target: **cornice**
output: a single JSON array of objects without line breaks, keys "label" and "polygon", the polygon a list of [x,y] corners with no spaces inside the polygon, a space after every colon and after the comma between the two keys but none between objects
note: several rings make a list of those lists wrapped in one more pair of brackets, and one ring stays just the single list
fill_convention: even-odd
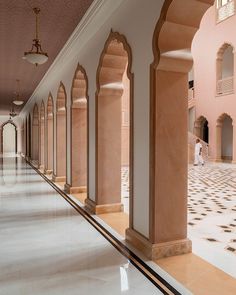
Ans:
[{"label": "cornice", "polygon": [[[117,9],[124,0],[118,0],[114,1],[106,0],[95,0],[91,5],[86,13],[69,38],[55,59],[50,67],[45,74],[40,82],[27,102],[21,111],[19,115],[20,116],[24,115],[34,98],[37,97],[37,94],[42,86],[49,76],[53,74],[53,72],[57,70],[57,67],[61,65],[65,59],[69,56],[69,52],[72,51],[75,46],[77,46],[79,38],[81,43],[83,43],[90,39],[100,28],[104,23],[109,16]],[[96,23],[96,26],[93,24]]]}]

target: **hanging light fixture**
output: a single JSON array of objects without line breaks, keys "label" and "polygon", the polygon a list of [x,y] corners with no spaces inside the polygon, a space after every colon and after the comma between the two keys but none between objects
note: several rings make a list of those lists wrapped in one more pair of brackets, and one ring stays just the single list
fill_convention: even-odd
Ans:
[{"label": "hanging light fixture", "polygon": [[39,39],[39,17],[40,9],[38,8],[33,8],[36,18],[36,30],[35,39],[33,39],[33,42],[32,47],[30,51],[24,53],[23,59],[25,59],[29,62],[36,65],[37,66],[44,63],[48,60],[48,56],[47,53],[43,52],[42,48],[41,47],[41,43]]},{"label": "hanging light fixture", "polygon": [[16,115],[17,117],[17,114],[14,109],[14,107],[13,105],[11,109],[10,110],[10,114],[9,112],[10,119],[15,117]]},{"label": "hanging light fixture", "polygon": [[17,84],[17,91],[14,93],[16,93],[16,97],[13,101],[14,104],[18,106],[22,105],[24,102],[24,101],[20,99],[20,80],[18,79],[16,80]]}]

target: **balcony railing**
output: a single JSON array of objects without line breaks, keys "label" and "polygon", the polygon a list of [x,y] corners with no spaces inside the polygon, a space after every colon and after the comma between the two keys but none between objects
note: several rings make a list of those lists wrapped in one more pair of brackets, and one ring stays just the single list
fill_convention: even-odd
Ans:
[{"label": "balcony railing", "polygon": [[233,93],[234,89],[234,82],[233,84],[234,77],[230,77],[228,78],[227,78],[220,80],[217,81],[217,95],[223,95]]},{"label": "balcony railing", "polygon": [[233,15],[234,15],[235,11],[235,0],[230,0],[232,1],[228,1],[225,5],[218,7],[217,12],[218,12],[217,15],[217,22],[220,22],[224,20]]}]

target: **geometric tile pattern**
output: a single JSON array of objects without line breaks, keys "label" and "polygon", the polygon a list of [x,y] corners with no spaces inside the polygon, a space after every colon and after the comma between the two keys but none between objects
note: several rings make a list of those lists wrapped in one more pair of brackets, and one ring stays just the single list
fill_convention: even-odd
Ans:
[{"label": "geometric tile pattern", "polygon": [[127,166],[122,166],[121,171],[122,184],[121,185],[122,195],[124,195],[124,197],[129,195],[129,167]]},{"label": "geometric tile pattern", "polygon": [[[236,165],[232,164],[217,163],[211,163],[207,162],[204,167],[189,165],[188,180],[188,236],[193,242],[194,253],[236,278],[236,191]],[[126,213],[129,213],[129,188],[128,167],[122,167],[122,201]]]},{"label": "geometric tile pattern", "polygon": [[197,231],[199,237],[208,241],[213,244],[218,243],[228,252],[236,255],[236,165],[220,163],[219,164],[209,163],[203,167],[190,166],[189,169],[188,196],[188,219],[189,231],[192,232]]},{"label": "geometric tile pattern", "polygon": [[127,166],[122,166],[121,171],[121,194],[122,202],[124,206],[124,211],[125,213],[129,214],[129,167]]}]

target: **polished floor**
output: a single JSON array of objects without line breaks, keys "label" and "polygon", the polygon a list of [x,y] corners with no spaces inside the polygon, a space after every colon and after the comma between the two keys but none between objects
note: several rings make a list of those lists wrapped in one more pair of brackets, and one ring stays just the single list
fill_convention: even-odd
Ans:
[{"label": "polished floor", "polygon": [[[103,294],[141,294],[164,294],[155,287],[134,265],[118,251],[68,203],[28,165],[20,158],[9,158],[1,158],[0,169],[0,286],[0,295],[55,294],[75,294],[86,295],[98,293]],[[185,294],[190,294],[187,290]]]}]

